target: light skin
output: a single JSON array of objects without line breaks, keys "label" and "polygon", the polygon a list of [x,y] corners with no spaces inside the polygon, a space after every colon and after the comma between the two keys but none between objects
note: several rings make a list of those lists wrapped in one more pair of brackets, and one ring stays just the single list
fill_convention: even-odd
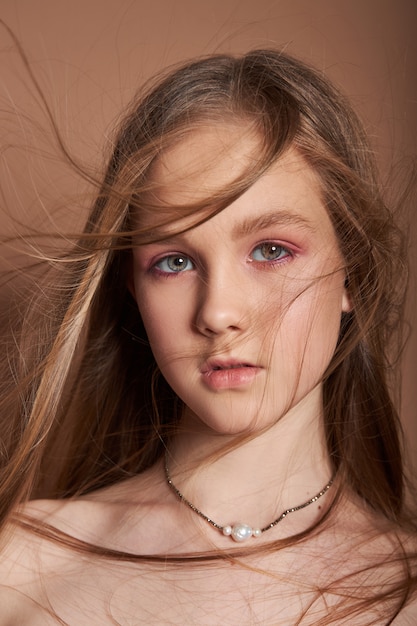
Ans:
[{"label": "light skin", "polygon": [[[289,151],[229,207],[199,226],[173,236],[173,228],[187,228],[193,221],[185,219],[157,232],[165,240],[134,248],[131,286],[156,359],[164,376],[186,405],[180,431],[171,450],[172,474],[178,487],[203,511],[224,523],[238,512],[255,525],[265,526],[284,508],[302,502],[319,490],[331,478],[321,431],[321,380],[335,350],[342,313],[351,307],[344,285],[345,275],[335,233],[322,201],[317,176],[294,151]],[[240,125],[203,128],[166,153],[155,168],[156,198],[163,208],[202,199],[231,182],[256,158],[257,137]],[[256,438],[196,473],[194,465],[234,435],[258,433]],[[149,217],[139,225],[153,226]],[[253,510],[263,512],[255,518]]]},{"label": "light skin", "polygon": [[[153,350],[163,374],[187,406],[178,433],[170,447],[171,474],[184,493],[221,524],[236,521],[236,515],[255,526],[268,523],[284,508],[298,504],[320,490],[331,474],[322,433],[321,379],[333,355],[338,336],[341,315],[351,307],[345,288],[343,264],[334,232],[321,199],[319,184],[313,172],[295,152],[288,151],[238,200],[207,222],[176,237],[168,227],[163,242],[134,248],[129,288],[136,299]],[[42,609],[51,607],[71,625],[87,624],[208,625],[272,624],[282,626],[295,622],[314,599],[314,581],[325,586],[364,567],[364,581],[370,582],[366,566],[377,557],[384,560],[392,545],[375,530],[379,522],[347,498],[333,516],[330,530],[284,549],[244,559],[242,568],[229,559],[209,564],[152,567],[148,563],[98,559],[18,529],[0,562],[0,579],[8,584],[0,589],[0,625],[43,626],[57,622]],[[24,510],[81,540],[137,554],[174,554],[235,547],[232,541],[201,520],[175,497],[164,480],[162,462],[143,474],[78,499],[58,502],[44,501],[31,503]],[[256,155],[257,139],[238,125],[204,128],[164,154],[153,172],[161,205],[172,206],[208,194],[237,177]],[[305,530],[320,517],[327,503],[315,503],[253,541],[260,544]],[[308,626],[319,625],[334,600],[331,593],[314,604],[314,612],[303,622]],[[355,616],[354,626],[386,624],[383,608]],[[241,436],[246,441],[208,465],[201,461]],[[352,583],[361,588],[361,574]]]}]

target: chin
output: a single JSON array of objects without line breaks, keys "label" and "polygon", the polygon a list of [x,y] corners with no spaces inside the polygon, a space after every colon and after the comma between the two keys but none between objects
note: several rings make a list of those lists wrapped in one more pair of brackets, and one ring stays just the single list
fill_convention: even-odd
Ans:
[{"label": "chin", "polygon": [[213,435],[226,436],[231,436],[248,435],[260,432],[268,426],[266,424],[262,424],[255,418],[251,420],[247,419],[242,421],[242,415],[238,418],[225,420],[224,418],[219,420],[195,418],[193,422],[194,427],[199,422],[198,431],[207,431]]}]

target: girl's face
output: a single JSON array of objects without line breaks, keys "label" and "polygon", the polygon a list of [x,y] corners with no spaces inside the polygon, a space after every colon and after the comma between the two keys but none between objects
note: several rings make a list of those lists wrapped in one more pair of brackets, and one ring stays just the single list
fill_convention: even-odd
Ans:
[{"label": "girl's face", "polygon": [[[320,408],[320,383],[334,352],[339,333],[341,313],[350,309],[345,291],[343,264],[334,231],[321,199],[318,181],[312,169],[291,149],[282,157],[239,198],[210,220],[180,235],[175,235],[173,227],[163,227],[163,241],[134,248],[131,288],[137,302],[155,358],[164,377],[185,404],[187,418],[219,433],[234,434],[262,428],[272,424],[290,409],[297,407],[316,413]],[[153,173],[158,189],[157,200],[164,208],[202,199],[231,182],[256,158],[257,139],[241,126],[214,125],[196,132],[161,157]],[[155,226],[158,220],[150,215],[140,220],[140,226]],[[175,231],[192,223],[188,217],[175,222]]]}]

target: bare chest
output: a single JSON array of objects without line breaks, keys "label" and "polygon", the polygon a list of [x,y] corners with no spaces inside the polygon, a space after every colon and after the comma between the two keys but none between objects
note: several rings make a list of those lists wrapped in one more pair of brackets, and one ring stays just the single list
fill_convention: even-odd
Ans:
[{"label": "bare chest", "polygon": [[[112,562],[85,562],[82,567],[67,568],[65,572],[45,574],[40,581],[36,591],[27,590],[25,594],[20,594],[19,625],[24,626],[46,626],[62,623],[72,626],[111,626],[167,625],[232,626],[255,625],[282,626],[296,623],[305,626],[319,625],[328,613],[329,597],[324,601],[318,590],[318,581],[314,565],[302,567],[287,557],[254,565],[228,562],[199,564],[194,566],[186,563],[173,565],[116,564]],[[383,621],[371,621],[355,621],[355,626],[372,623],[383,625]]]}]

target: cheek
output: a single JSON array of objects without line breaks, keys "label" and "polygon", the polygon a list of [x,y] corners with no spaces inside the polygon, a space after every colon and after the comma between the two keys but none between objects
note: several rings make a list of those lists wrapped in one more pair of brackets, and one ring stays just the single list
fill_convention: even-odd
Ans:
[{"label": "cheek", "polygon": [[168,330],[170,325],[166,315],[166,308],[155,306],[148,302],[145,304],[139,300],[138,305],[139,312],[141,316],[150,345],[155,357],[167,343],[169,336]]},{"label": "cheek", "polygon": [[343,292],[340,287],[340,282],[335,284],[335,280],[321,286],[314,293],[309,309],[306,313],[307,319],[305,332],[309,346],[309,360],[319,369],[325,370],[332,358],[336,347],[340,331],[343,300]]},{"label": "cheek", "polygon": [[289,364],[298,367],[300,371],[324,373],[334,353],[339,336],[344,297],[344,293],[340,278],[333,277],[329,279],[321,279],[312,285],[306,286],[305,290],[288,299],[288,304],[284,309],[275,326],[275,348],[280,351]]},{"label": "cheek", "polygon": [[155,360],[162,371],[177,356],[181,345],[183,345],[184,329],[187,315],[185,311],[185,306],[179,307],[177,302],[172,302],[166,294],[162,294],[159,290],[139,290],[139,286],[136,284],[136,293],[141,293],[141,297],[136,297],[137,304]]}]

